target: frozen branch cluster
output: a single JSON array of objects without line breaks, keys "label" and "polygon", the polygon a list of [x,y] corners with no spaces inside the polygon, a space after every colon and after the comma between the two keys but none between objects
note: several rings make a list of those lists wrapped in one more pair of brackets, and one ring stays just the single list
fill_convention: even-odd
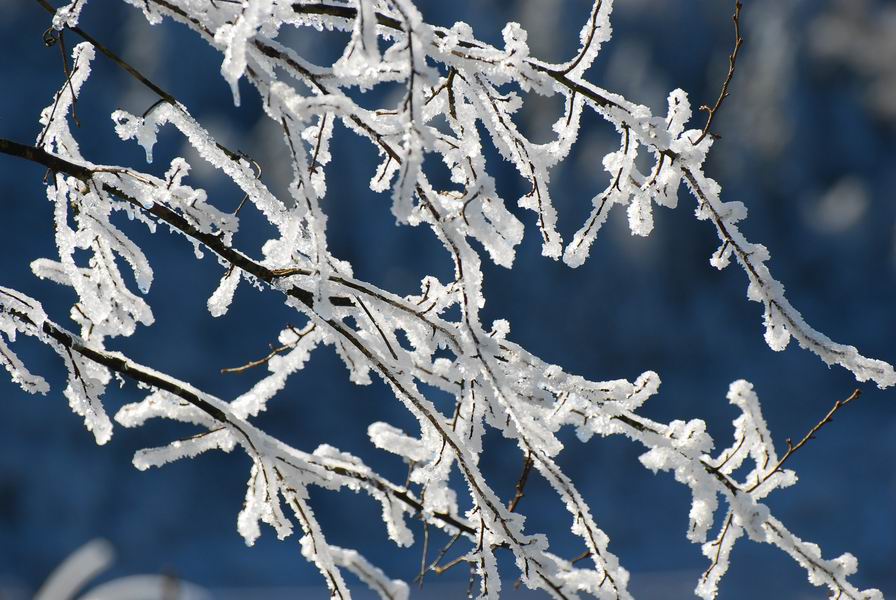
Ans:
[{"label": "frozen branch cluster", "polygon": [[[73,48],[71,76],[41,116],[42,130],[30,157],[49,166],[48,197],[53,204],[58,258],[34,261],[33,273],[76,290],[70,317],[81,327],[76,334],[47,317],[38,301],[0,287],[0,360],[25,391],[47,393],[47,382],[29,372],[8,346],[19,335],[34,337],[60,354],[70,374],[65,396],[101,444],[113,433],[101,396],[113,376],[133,379],[148,395],[116,412],[115,422],[131,428],[158,417],[194,424],[199,432],[188,439],[138,452],[133,462],[141,470],[212,450],[242,449],[253,461],[238,529],[251,545],[265,522],[283,539],[300,528],[302,554],[322,572],[333,598],[350,598],[346,571],[389,600],[409,597],[408,584],[391,578],[354,550],[330,545],[309,501],[308,488],[362,491],[380,504],[387,534],[400,547],[415,543],[409,519],[419,519],[467,545],[461,557],[477,576],[480,598],[498,598],[508,573],[498,573],[498,552],[511,553],[523,584],[558,598],[630,599],[628,574],[572,480],[558,467],[559,429],[572,426],[580,437],[624,435],[645,448],[641,461],[651,471],[669,471],[694,494],[687,537],[701,546],[711,564],[695,588],[701,598],[715,598],[734,543],[742,537],[777,547],[807,571],[810,581],[843,598],[881,598],[877,590],[858,591],[848,579],[858,567],[852,555],[824,559],[818,547],[797,537],[762,503],[768,494],[797,480],[793,472],[782,468],[751,384],[734,382],[727,398],[740,409],[731,446],[717,452],[702,420],[657,422],[639,415],[639,408],[659,390],[660,378],[649,370],[634,381],[589,381],[546,363],[511,341],[508,322],[481,323],[483,258],[510,269],[524,230],[489,176],[482,147],[492,143],[530,185],[518,204],[534,213],[545,256],[580,266],[614,205],[625,207],[633,235],[650,235],[655,206],[675,208],[682,181],[696,200],[695,216],[712,224],[721,242],[709,263],[722,270],[734,259],[748,276],[748,298],[763,306],[766,341],[778,351],[792,338],[825,361],[885,388],[896,382],[893,367],[833,341],[810,327],[784,296],[784,287],[769,273],[766,247],[747,240],[737,226],[748,214],[741,202],[721,200],[720,186],[701,169],[714,138],[688,127],[692,109],[683,90],[671,91],[665,116],[592,84],[585,75],[610,33],[611,0],[596,0],[583,26],[579,52],[564,64],[549,64],[529,55],[525,31],[512,22],[505,27],[500,48],[480,42],[466,23],[438,28],[425,23],[411,0],[294,1],[260,0],[129,0],[154,24],[168,17],[186,26],[223,53],[221,72],[238,104],[242,80],[253,85],[280,131],[293,168],[288,198],[278,198],[261,182],[251,161],[223,146],[174,99],[166,96],[141,116],[119,111],[112,115],[119,137],[142,144],[149,162],[159,128],[174,126],[201,156],[231,179],[277,232],[257,251],[232,247],[240,215],[215,209],[203,190],[188,185],[189,162],[176,157],[163,179],[126,166],[96,165],[82,155],[68,125],[68,112],[88,76],[95,48],[86,42]],[[152,283],[152,269],[140,248],[112,223],[117,212],[154,230],[160,223],[189,239],[199,253],[211,252],[223,267],[221,283],[207,302],[212,317],[225,314],[241,280],[282,297],[306,325],[283,329],[276,350],[262,361],[270,372],[237,398],[220,399],[106,348],[107,340],[153,324],[152,311],[142,297]],[[424,277],[418,295],[401,296],[354,277],[350,265],[329,253],[325,207],[330,138],[338,125],[371,142],[382,158],[369,187],[391,195],[391,210],[399,224],[429,227],[454,262],[454,280]],[[381,378],[417,421],[420,431],[403,431],[386,422],[369,425],[371,444],[404,460],[412,470],[407,484],[388,481],[357,457],[325,445],[312,450],[295,449],[251,424],[319,346],[332,346],[360,386]],[[478,467],[483,436],[489,427],[515,442],[528,465],[551,485],[568,511],[571,530],[581,538],[590,563],[574,562],[551,553],[547,537],[529,530],[515,503],[502,500]],[[571,152],[582,119],[596,117],[613,124],[620,147],[603,158],[607,187],[594,195],[592,213],[570,241],[561,240],[549,188],[551,170]],[[330,66],[314,65],[277,40],[282,29],[307,27],[349,33],[343,56]],[[562,95],[565,105],[554,126],[555,138],[541,145],[526,138],[513,121],[525,94]],[[355,99],[382,82],[404,86],[398,103],[371,110]],[[441,160],[451,172],[451,188],[435,189],[422,165],[427,154]],[[56,13],[55,28],[75,27],[85,0],[76,0]],[[432,386],[455,397],[451,410],[442,413],[423,391]],[[466,483],[462,489],[451,485],[453,471]],[[645,172],[638,166],[640,154],[653,163]]]}]

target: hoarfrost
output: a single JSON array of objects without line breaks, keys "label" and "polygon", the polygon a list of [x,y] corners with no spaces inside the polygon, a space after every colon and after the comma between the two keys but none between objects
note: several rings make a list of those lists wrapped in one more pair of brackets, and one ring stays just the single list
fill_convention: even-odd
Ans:
[{"label": "hoarfrost", "polygon": [[[223,145],[181,104],[167,95],[140,116],[117,110],[112,116],[119,137],[141,144],[150,163],[160,127],[170,123],[210,165],[233,181],[245,196],[237,209],[228,213],[213,206],[205,190],[186,184],[191,165],[176,157],[162,178],[129,167],[92,164],[82,156],[67,119],[89,73],[95,49],[86,42],[73,48],[71,76],[41,115],[37,146],[55,160],[46,193],[52,204],[58,257],[33,261],[35,275],[75,289],[71,317],[82,329],[78,335],[50,320],[36,300],[0,287],[0,359],[14,381],[30,392],[47,393],[47,382],[28,371],[11,348],[21,336],[34,338],[60,354],[69,376],[64,394],[99,443],[108,441],[113,427],[101,401],[112,376],[132,378],[148,391],[142,400],[122,407],[114,418],[123,427],[138,427],[156,417],[187,423],[199,430],[194,436],[137,452],[133,464],[142,470],[214,450],[247,452],[252,464],[236,529],[251,546],[267,523],[282,539],[301,529],[301,553],[319,569],[334,596],[351,597],[342,571],[351,572],[384,598],[406,599],[410,590],[353,551],[329,543],[310,503],[309,488],[362,492],[380,505],[387,535],[399,546],[415,542],[408,516],[446,533],[466,545],[460,556],[478,577],[480,598],[498,598],[502,589],[498,551],[511,555],[523,585],[560,597],[630,598],[629,575],[578,489],[558,465],[563,428],[572,428],[580,440],[621,434],[644,447],[640,462],[653,472],[668,472],[692,493],[686,534],[711,561],[695,590],[700,598],[716,598],[734,546],[742,538],[775,546],[806,570],[811,582],[850,597],[880,598],[878,590],[858,591],[848,580],[858,567],[852,554],[826,560],[818,547],[791,534],[763,502],[772,491],[795,484],[796,474],[783,468],[751,384],[736,380],[727,397],[738,410],[732,445],[717,452],[703,420],[653,421],[638,412],[659,390],[660,376],[649,370],[634,380],[591,381],[545,362],[512,341],[509,323],[498,319],[488,331],[479,320],[485,301],[481,254],[510,269],[525,229],[497,190],[482,149],[491,144],[527,184],[518,205],[532,212],[544,255],[577,267],[584,263],[613,206],[625,206],[632,235],[647,236],[654,230],[654,207],[676,209],[682,180],[696,201],[695,217],[714,226],[721,244],[709,260],[719,270],[736,261],[747,275],[747,299],[762,304],[768,346],[782,351],[791,338],[823,359],[883,388],[896,383],[895,369],[813,330],[785,298],[783,285],[769,272],[767,248],[747,240],[738,227],[748,214],[743,202],[721,199],[721,186],[702,171],[714,139],[688,127],[693,110],[681,89],[670,92],[664,117],[584,78],[610,34],[611,0],[596,0],[580,32],[580,48],[568,62],[552,65],[531,56],[526,31],[514,22],[503,28],[500,48],[478,41],[467,23],[445,28],[427,24],[411,0],[349,0],[329,4],[271,0],[199,3],[189,0],[132,0],[152,23],[170,17],[222,52],[221,72],[238,105],[241,80],[258,90],[265,113],[279,129],[292,172],[288,198],[279,198],[262,182],[259,164]],[[151,228],[160,222],[189,241],[198,257],[210,252],[227,271],[206,304],[213,317],[227,313],[240,279],[283,299],[305,326],[284,326],[269,354],[228,372],[268,369],[249,389],[224,400],[106,349],[106,342],[154,322],[146,300],[129,290],[118,263],[130,269],[140,295],[147,294],[153,275],[148,259],[115,220],[119,211]],[[453,278],[422,277],[419,294],[402,296],[353,276],[351,265],[330,253],[325,205],[335,124],[372,143],[381,160],[369,183],[373,192],[391,192],[391,212],[400,224],[428,227],[453,261]],[[378,421],[367,428],[372,446],[400,457],[410,469],[405,483],[392,482],[352,455],[325,444],[307,453],[267,434],[252,424],[320,346],[331,346],[358,385],[380,378],[417,422],[412,433]],[[587,550],[588,565],[553,555],[546,536],[529,531],[517,497],[504,502],[479,468],[484,436],[491,428],[516,445],[525,462],[519,494],[530,472],[545,479],[566,508],[569,527]],[[567,244],[561,238],[550,183],[553,168],[570,154],[586,113],[613,125],[620,143],[601,160],[608,182],[593,194],[591,213]],[[305,27],[346,32],[349,41],[331,66],[316,66],[282,43],[280,29]],[[564,106],[546,143],[534,143],[515,125],[514,116],[529,94],[561,95]],[[276,230],[260,247],[261,260],[232,245],[243,203],[255,208]],[[403,86],[400,101],[370,110],[357,97],[383,81]],[[449,169],[451,182],[436,190],[423,165],[431,154]],[[75,1],[57,11],[54,27],[73,27],[85,2]],[[430,398],[428,387],[454,398],[447,410]]]}]

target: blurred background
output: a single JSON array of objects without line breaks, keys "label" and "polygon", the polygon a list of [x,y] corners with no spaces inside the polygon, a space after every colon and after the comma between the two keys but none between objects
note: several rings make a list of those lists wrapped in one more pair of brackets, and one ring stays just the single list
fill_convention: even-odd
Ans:
[{"label": "blurred background", "polygon": [[[742,13],[744,45],[731,92],[713,127],[720,134],[706,170],[723,185],[723,199],[744,201],[750,212],[744,234],[770,247],[772,271],[787,287],[790,300],[815,328],[872,356],[896,363],[896,202],[896,5],[885,0],[749,0]],[[754,383],[779,450],[788,436],[797,440],[856,385],[849,374],[792,345],[778,354],[764,344],[760,305],[746,301],[746,276],[737,265],[718,273],[707,261],[719,243],[712,225],[693,218],[694,201],[682,190],[678,210],[655,209],[656,230],[647,239],[630,236],[623,209],[612,212],[584,266],[575,270],[542,257],[533,214],[513,208],[528,228],[513,271],[485,263],[487,301],[482,322],[506,317],[514,340],[548,361],[592,379],[634,378],[647,368],[658,372],[664,384],[643,411],[656,420],[704,418],[719,448],[728,446],[736,413],[724,398],[729,382],[742,377]],[[202,585],[217,598],[326,598],[317,570],[301,558],[296,538],[279,543],[271,529],[249,550],[234,527],[250,465],[246,456],[211,454],[142,473],[131,467],[132,452],[192,433],[165,422],[117,432],[106,447],[98,447],[62,397],[63,369],[56,356],[26,342],[15,346],[32,371],[46,376],[54,389],[46,396],[31,397],[0,376],[0,599],[29,598],[59,562],[91,539],[104,536],[117,551],[117,561],[98,581],[138,573],[162,574]],[[862,396],[788,463],[800,477],[798,485],[770,496],[771,510],[798,535],[821,545],[827,558],[852,551],[861,563],[854,583],[896,595],[896,396],[866,385]],[[157,274],[148,298],[157,323],[109,346],[224,398],[234,398],[264,374],[220,375],[219,370],[265,355],[279,330],[296,318],[277,297],[242,285],[227,317],[211,319],[205,304],[223,272],[213,257],[197,261],[188,242],[161,229],[154,236],[135,224],[125,230],[143,247]],[[560,463],[577,484],[631,575],[636,598],[688,597],[707,561],[685,538],[690,493],[667,474],[654,475],[639,465],[640,447],[621,438],[580,442],[567,433]],[[668,91],[681,86],[696,106],[715,102],[733,42],[733,0],[616,0],[613,32],[589,78],[664,115]],[[179,98],[218,139],[260,161],[268,185],[283,191],[290,175],[280,134],[263,116],[257,96],[245,83],[239,110],[219,72],[221,55],[178,24],[148,25],[140,12],[119,2],[92,2],[84,11],[80,25]],[[451,276],[449,258],[426,228],[395,227],[389,199],[366,189],[376,165],[376,151],[341,128],[335,135],[326,209],[333,254],[354,264],[357,275],[401,294],[417,292],[422,275]],[[259,426],[306,451],[325,441],[363,458],[395,479],[404,479],[404,465],[374,450],[366,435],[367,424],[380,419],[412,430],[411,420],[381,383],[356,388],[330,349],[321,349],[258,420]],[[215,174],[170,127],[162,130],[152,166],[138,145],[117,140],[109,114],[118,107],[139,115],[157,99],[99,55],[77,106],[81,151],[92,162],[118,162],[162,174],[173,156],[185,156],[193,166],[193,178],[223,210],[235,209],[242,194]],[[55,255],[51,211],[39,167],[0,156],[0,283],[41,299],[51,318],[66,324],[74,293],[32,276],[29,262]],[[6,47],[0,59],[0,136],[27,143],[37,138],[39,114],[65,79],[58,48],[42,44],[49,17],[34,0],[0,1],[0,36]],[[591,3],[581,0],[419,0],[425,19],[438,25],[468,21],[480,39],[497,43],[504,23],[515,19],[528,30],[532,55],[557,62],[572,56]],[[357,548],[391,576],[410,580],[417,574],[421,548],[397,549],[387,540],[377,506],[362,496],[317,492],[311,500],[332,542]],[[563,238],[569,240],[590,212],[592,196],[606,185],[600,158],[617,144],[612,128],[587,113],[577,147],[551,177]],[[740,541],[720,597],[818,598],[824,593],[779,549]],[[556,495],[536,476],[521,505],[530,530],[549,533],[555,553],[572,557],[582,552]],[[522,462],[515,448],[492,434],[481,462],[501,493],[511,495]],[[327,65],[340,54],[346,37],[303,30],[283,35],[302,54]],[[561,107],[557,98],[529,98],[518,120],[537,142],[546,139]],[[458,598],[466,592],[467,571],[457,569],[427,580],[421,598]],[[489,148],[490,167],[509,206],[527,189],[510,165]],[[270,230],[246,209],[235,244],[255,256]],[[109,412],[141,395],[129,384],[106,394]],[[65,35],[68,51],[79,40]]]}]

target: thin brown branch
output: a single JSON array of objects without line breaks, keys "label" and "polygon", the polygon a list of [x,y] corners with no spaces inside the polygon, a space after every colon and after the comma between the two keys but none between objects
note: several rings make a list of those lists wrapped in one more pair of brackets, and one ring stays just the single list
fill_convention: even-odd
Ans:
[{"label": "thin brown branch", "polygon": [[750,492],[766,481],[776,473],[779,472],[787,460],[795,453],[808,443],[824,426],[832,421],[835,414],[844,407],[857,399],[861,396],[861,390],[857,388],[853,391],[851,395],[845,399],[836,401],[833,406],[823,418],[811,428],[809,432],[794,446],[790,437],[786,441],[788,449],[772,470],[768,472],[757,480],[747,491]]},{"label": "thin brown branch", "polygon": [[427,568],[427,559],[429,543],[429,531],[428,522],[424,520],[423,523],[423,531],[424,535],[423,546],[421,554],[420,569],[416,580],[420,589],[423,587],[423,581]]},{"label": "thin brown branch", "polygon": [[725,521],[725,524],[720,534],[715,541],[713,541],[711,545],[716,546],[716,551],[712,562],[702,576],[702,580],[706,581],[714,569],[718,566],[721,556],[724,541],[726,536],[733,521],[733,513],[730,511]]},{"label": "thin brown branch", "polygon": [[735,11],[732,17],[735,31],[735,42],[734,47],[728,58],[729,62],[728,72],[722,85],[720,93],[713,107],[709,107],[703,104],[699,109],[707,112],[707,120],[700,136],[692,142],[695,145],[699,144],[710,132],[710,128],[717,112],[729,94],[729,87],[734,76],[736,68],[736,63],[739,53],[744,41],[741,35],[740,24],[740,14],[743,5],[741,1],[737,0],[735,7]]},{"label": "thin brown branch", "polygon": [[[177,104],[176,98],[150,80],[131,65],[112,51],[83,30],[76,26],[67,28],[95,47],[98,50],[123,69],[131,76],[165,100],[173,104]],[[56,10],[51,4],[45,0],[34,0],[46,11],[53,16],[56,12]]]},{"label": "thin brown branch", "polygon": [[294,345],[286,344],[274,348],[264,357],[254,360],[237,367],[225,368],[220,369],[221,374],[231,374],[244,372],[267,363],[275,356],[293,347]]},{"label": "thin brown branch", "polygon": [[435,565],[431,567],[431,570],[438,575],[440,575],[446,572],[461,563],[466,562],[472,562],[468,557],[468,555],[464,554],[443,565]]},{"label": "thin brown branch", "polygon": [[508,510],[513,513],[524,496],[525,488],[534,463],[531,452],[528,452],[525,457],[522,471],[516,486],[515,495],[508,505]]},{"label": "thin brown branch", "polygon": [[426,569],[420,573],[415,581],[422,587],[426,572],[432,570],[443,560],[445,556],[460,538],[463,534],[463,531],[459,531],[452,536],[452,537],[445,546],[441,549],[436,557]]},{"label": "thin brown branch", "polygon": [[279,354],[295,347],[303,337],[309,333],[315,328],[315,324],[312,324],[301,331],[297,330],[291,326],[288,327],[297,337],[296,341],[290,343],[275,347],[271,344],[272,349],[266,356],[249,362],[238,367],[226,368],[222,368],[220,372],[226,374],[240,373],[262,365],[267,363],[273,358]]}]

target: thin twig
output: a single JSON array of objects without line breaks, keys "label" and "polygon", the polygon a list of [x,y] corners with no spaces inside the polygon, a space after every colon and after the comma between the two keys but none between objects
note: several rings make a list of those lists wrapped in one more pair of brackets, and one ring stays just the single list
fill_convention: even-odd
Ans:
[{"label": "thin twig", "polygon": [[424,536],[423,545],[421,556],[420,567],[419,573],[416,579],[420,589],[422,589],[424,576],[427,570],[427,560],[429,541],[429,531],[428,522],[424,520],[423,523],[423,532]]},{"label": "thin twig", "polygon": [[440,575],[458,565],[464,562],[468,562],[472,564],[473,561],[470,560],[467,554],[464,554],[454,559],[448,563],[444,565],[433,565],[431,568],[432,571],[438,575]]},{"label": "thin twig", "polygon": [[[66,26],[67,30],[71,31],[89,43],[137,81],[160,97],[160,102],[156,102],[144,113],[144,117],[161,102],[168,103],[185,112],[182,105],[175,96],[165,90],[151,80],[132,65],[78,26],[70,27]],[[256,164],[258,163],[240,151],[234,151],[215,141],[216,146],[232,160],[237,161],[244,157]],[[56,9],[46,0],[35,0],[35,2],[51,15],[55,15]],[[44,40],[50,46],[49,37],[45,33]]]},{"label": "thin twig", "polygon": [[704,105],[699,108],[708,113],[706,122],[701,134],[693,143],[695,145],[699,144],[710,132],[710,128],[717,112],[729,94],[729,87],[735,73],[737,57],[745,39],[741,36],[740,23],[740,14],[742,7],[742,2],[738,0],[735,5],[735,11],[732,18],[735,30],[735,42],[733,50],[729,56],[729,67],[719,95],[713,107],[709,107]]},{"label": "thin twig", "polygon": [[275,356],[285,351],[292,349],[308,334],[315,329],[315,325],[313,324],[301,331],[297,330],[291,325],[287,326],[297,338],[294,342],[275,347],[271,344],[271,351],[266,356],[249,362],[239,367],[225,368],[221,368],[221,373],[239,373],[267,363]]},{"label": "thin twig", "polygon": [[78,127],[81,127],[75,111],[77,99],[71,80],[78,67],[77,63],[73,64],[72,69],[68,68],[67,58],[65,52],[62,32],[59,32],[58,37],[54,37],[52,33],[53,29],[48,29],[44,34],[44,43],[49,46],[59,43],[63,66],[64,73],[66,78],[62,88],[55,96],[53,106],[46,124],[42,130],[37,142],[37,147],[42,147],[46,136],[56,117],[56,111],[63,94],[63,90],[68,86],[72,94],[71,113],[73,120]]},{"label": "thin twig", "polygon": [[856,388],[849,397],[844,400],[837,400],[827,414],[794,446],[792,441],[789,437],[786,442],[788,448],[785,454],[778,462],[773,469],[763,476],[751,487],[746,491],[751,492],[780,470],[789,458],[809,441],[814,438],[818,431],[833,420],[834,415],[843,407],[857,399],[861,396],[861,390]]},{"label": "thin twig", "polygon": [[261,365],[268,363],[273,357],[293,347],[293,345],[285,344],[272,349],[269,354],[261,358],[249,362],[239,367],[223,368],[219,371],[223,374],[227,374],[240,373]]},{"label": "thin twig", "polygon": [[528,481],[528,478],[534,463],[530,451],[525,458],[521,474],[516,486],[515,496],[508,505],[508,509],[510,512],[514,512],[524,495],[525,487]]},{"label": "thin twig", "polygon": [[712,562],[702,576],[702,581],[706,581],[711,573],[718,565],[720,560],[723,547],[723,543],[726,536],[733,521],[733,513],[730,511],[725,521],[725,524],[719,536],[711,545],[716,547],[715,555]]},{"label": "thin twig", "polygon": [[80,122],[77,116],[76,108],[77,106],[77,95],[73,87],[72,78],[74,71],[69,69],[68,64],[68,59],[64,39],[64,31],[60,31],[58,40],[59,42],[58,48],[59,47],[63,68],[66,78],[66,82],[68,85],[72,95],[71,114],[73,121],[77,127],[80,127]]},{"label": "thin twig", "polygon": [[[458,531],[440,551],[436,557],[429,566],[426,571],[433,570],[442,560],[454,545],[462,536],[464,532]],[[424,573],[419,576],[419,583],[422,588]]]}]

